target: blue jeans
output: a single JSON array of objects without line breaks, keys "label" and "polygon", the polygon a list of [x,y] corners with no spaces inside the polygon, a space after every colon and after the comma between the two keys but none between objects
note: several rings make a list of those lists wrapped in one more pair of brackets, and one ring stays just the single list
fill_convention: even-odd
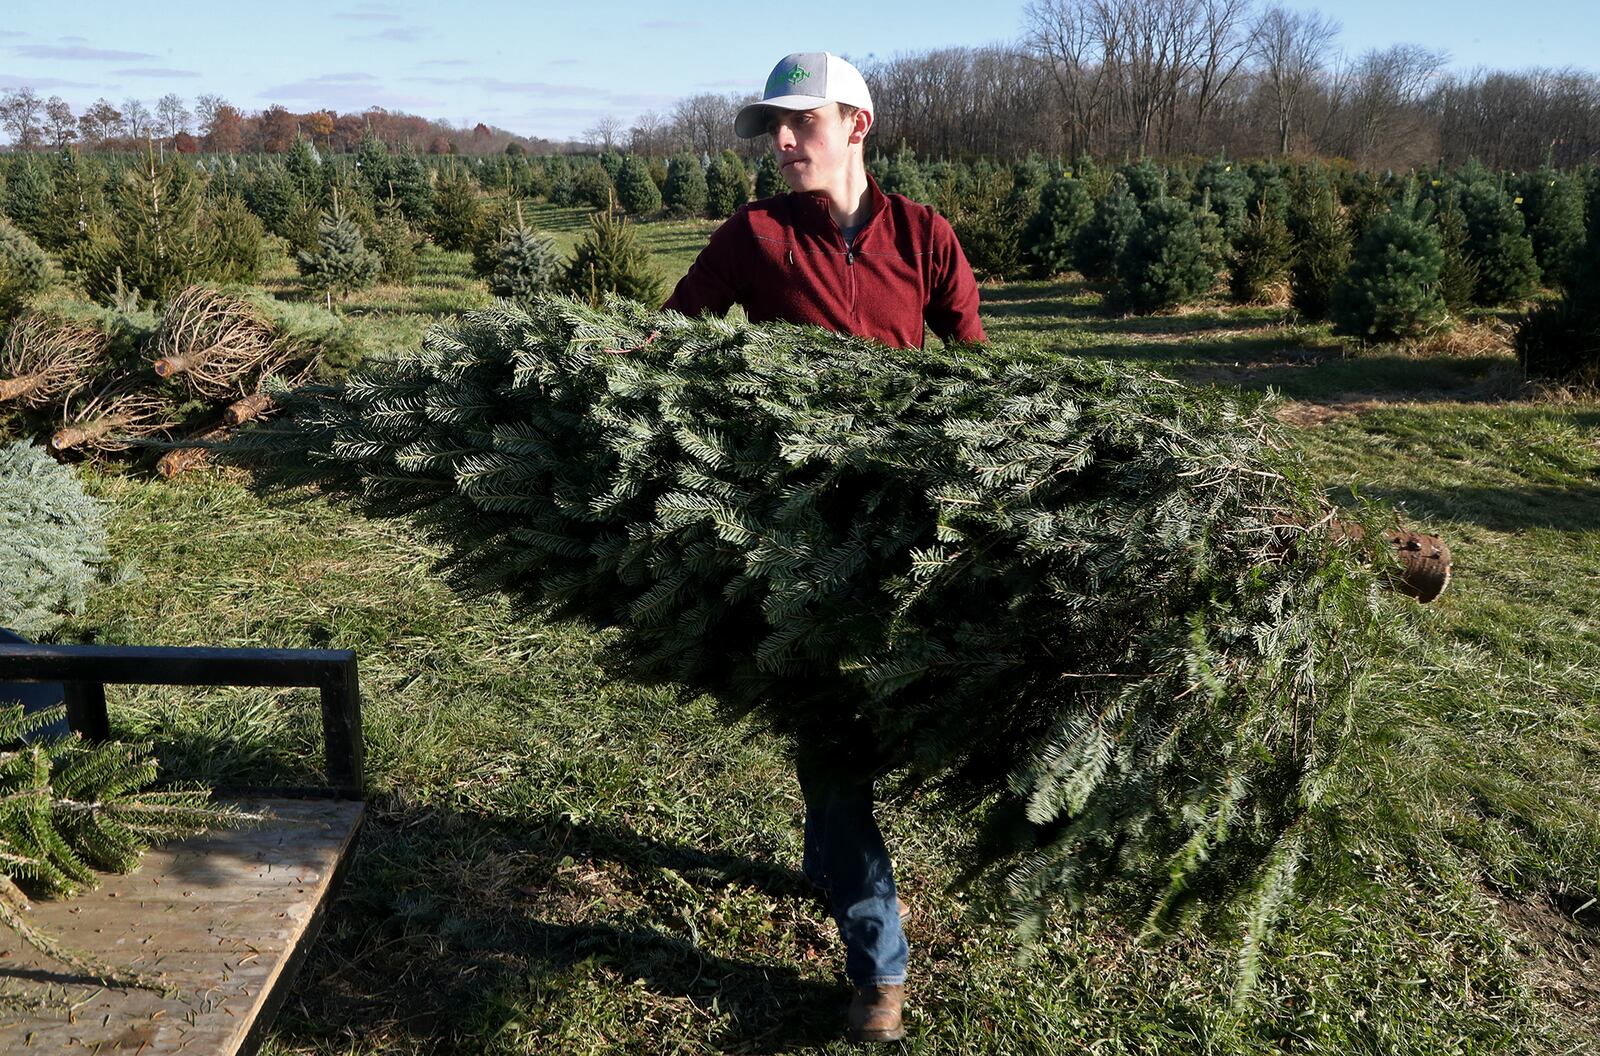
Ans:
[{"label": "blue jeans", "polygon": [[806,807],[802,870],[808,879],[830,895],[830,907],[846,949],[846,974],[857,985],[905,983],[909,948],[899,918],[892,864],[873,814],[873,782],[837,776],[802,759],[796,767]]}]

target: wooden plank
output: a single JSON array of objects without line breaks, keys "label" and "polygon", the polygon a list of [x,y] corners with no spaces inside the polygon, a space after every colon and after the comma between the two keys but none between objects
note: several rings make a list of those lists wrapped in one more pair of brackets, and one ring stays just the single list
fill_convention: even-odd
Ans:
[{"label": "wooden plank", "polygon": [[362,802],[335,800],[247,800],[241,807],[270,810],[278,819],[259,827],[211,834],[152,850],[130,874],[105,877],[100,888],[68,900],[36,903],[32,922],[70,947],[108,963],[155,976],[178,991],[171,997],[149,991],[108,989],[37,953],[14,937],[0,935],[0,1009],[0,1052],[55,1052],[238,1055],[254,1051],[263,1031],[251,1027],[274,1014],[335,890],[363,816]]}]

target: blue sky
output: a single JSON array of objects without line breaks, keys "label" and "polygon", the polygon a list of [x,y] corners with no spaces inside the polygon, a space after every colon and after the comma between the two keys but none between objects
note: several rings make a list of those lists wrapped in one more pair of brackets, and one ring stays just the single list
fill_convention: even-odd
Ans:
[{"label": "blue sky", "polygon": [[[1022,3],[928,0],[762,5],[721,0],[672,6],[640,2],[461,2],[448,7],[381,0],[278,0],[230,8],[212,1],[170,0],[159,5],[95,0],[4,0],[0,29],[0,90],[27,84],[46,96],[58,93],[78,110],[102,94],[114,103],[133,95],[151,104],[162,94],[215,92],[247,112],[277,102],[296,110],[360,110],[375,104],[456,122],[483,120],[525,135],[572,138],[605,114],[628,122],[645,109],[668,111],[674,99],[701,91],[756,90],[775,61],[790,50],[829,50],[854,57],[1015,39],[1022,25]],[[1352,0],[1312,5],[1289,0],[1287,7],[1317,6],[1345,26],[1339,44],[1350,52],[1405,41],[1448,51],[1455,69],[1484,65],[1512,69],[1536,65],[1600,67],[1600,23],[1589,0],[1536,0],[1514,4],[1484,0]]]}]

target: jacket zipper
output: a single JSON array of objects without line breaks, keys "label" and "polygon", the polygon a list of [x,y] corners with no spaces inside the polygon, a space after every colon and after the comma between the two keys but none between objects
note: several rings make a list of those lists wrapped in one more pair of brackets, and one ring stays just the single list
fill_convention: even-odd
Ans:
[{"label": "jacket zipper", "polygon": [[845,256],[847,283],[849,294],[852,319],[858,318],[856,283],[853,266],[854,257],[853,248],[847,247]]}]

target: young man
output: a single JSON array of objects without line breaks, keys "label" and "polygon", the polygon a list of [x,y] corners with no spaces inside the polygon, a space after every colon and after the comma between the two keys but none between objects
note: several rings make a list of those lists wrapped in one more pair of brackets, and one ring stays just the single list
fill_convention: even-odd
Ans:
[{"label": "young man", "polygon": [[[795,53],[782,59],[769,76],[763,98],[738,112],[734,130],[743,139],[769,133],[781,173],[792,192],[744,205],[717,230],[664,306],[688,314],[723,313],[738,302],[753,322],[788,321],[864,336],[901,348],[922,347],[926,326],[945,341],[984,342],[976,281],[949,223],[932,209],[899,195],[885,195],[864,169],[864,141],[873,123],[873,106],[865,81],[851,64],[829,53]],[[873,814],[873,780],[868,768],[845,768],[801,754],[797,769],[806,806],[804,874],[827,894],[846,952],[846,971],[857,989],[848,1013],[849,1037],[856,1042],[900,1040],[908,949],[889,856]]]}]

